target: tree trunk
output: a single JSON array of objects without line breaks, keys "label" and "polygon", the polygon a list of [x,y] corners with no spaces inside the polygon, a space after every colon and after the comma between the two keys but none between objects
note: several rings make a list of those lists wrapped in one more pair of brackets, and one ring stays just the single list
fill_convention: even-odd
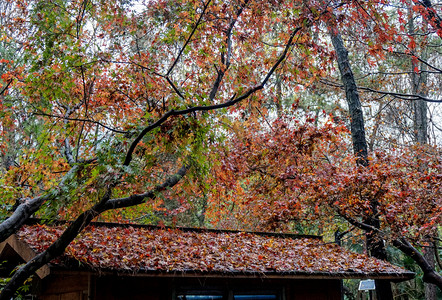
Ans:
[{"label": "tree trunk", "polygon": [[[434,254],[435,254],[434,244],[433,243],[429,243],[428,248],[427,246],[424,250],[424,258],[428,261],[429,265],[433,268],[435,267],[435,258]],[[424,284],[425,292],[425,299],[428,300],[437,300],[437,290],[436,285],[435,285],[431,283],[426,283]]]},{"label": "tree trunk", "polygon": [[[353,75],[348,57],[348,52],[338,31],[334,28],[329,28],[329,33],[336,52],[339,69],[344,87],[350,115],[352,140],[354,153],[358,156],[358,164],[363,167],[368,166],[368,146],[366,141],[365,132],[364,119],[356,83]],[[367,247],[370,255],[379,259],[386,260],[387,255],[384,243],[382,237],[375,231],[369,231],[367,234]],[[379,300],[388,300],[393,299],[390,281],[376,280],[376,291]],[[380,223],[377,212],[378,210],[378,205],[376,201],[371,201],[371,214],[366,216],[364,222],[371,227],[378,229],[380,228]]]},{"label": "tree trunk", "polygon": [[[414,114],[414,134],[415,142],[422,145],[427,144],[428,141],[427,136],[427,128],[428,124],[427,117],[427,103],[422,100],[415,100],[412,104]],[[427,66],[423,63],[419,65],[417,61],[411,58],[411,72],[410,74],[412,94],[419,95],[424,97],[428,96],[425,87],[427,84],[427,74],[425,71],[427,70]],[[409,9],[408,24],[408,28],[410,36],[414,36],[416,32],[415,33],[412,8]],[[425,61],[427,57],[425,49],[421,54],[422,59]],[[418,71],[419,66],[421,72]],[[412,4],[410,2],[410,8]]]},{"label": "tree trunk", "polygon": [[[428,142],[428,134],[427,130],[428,126],[427,113],[427,103],[422,100],[417,100],[412,103],[413,115],[413,127],[414,131],[413,134],[416,145],[426,145]],[[411,62],[411,71],[410,75],[412,94],[426,97],[428,94],[425,87],[427,86],[427,72],[426,74],[427,67],[424,63],[418,64],[417,61],[412,59]],[[433,243],[432,238],[427,238],[428,247],[423,248],[423,257],[434,270],[435,267],[435,261]],[[431,283],[424,283],[425,295],[425,300],[437,300],[437,293],[436,286]],[[408,28],[410,36],[415,36],[416,30],[415,31],[413,11],[411,8],[412,3],[410,2],[410,6],[408,18]],[[423,48],[421,55],[423,61],[427,59],[426,51]],[[428,167],[425,165],[419,165],[420,171],[425,171]],[[420,73],[418,67],[420,67]]]},{"label": "tree trunk", "polygon": [[341,79],[344,86],[350,116],[352,140],[354,153],[359,157],[358,163],[363,166],[368,166],[368,149],[365,134],[364,118],[355,80],[351,68],[348,57],[348,52],[344,45],[340,35],[334,27],[328,30],[332,40],[332,42],[336,52],[338,65],[341,75]]}]

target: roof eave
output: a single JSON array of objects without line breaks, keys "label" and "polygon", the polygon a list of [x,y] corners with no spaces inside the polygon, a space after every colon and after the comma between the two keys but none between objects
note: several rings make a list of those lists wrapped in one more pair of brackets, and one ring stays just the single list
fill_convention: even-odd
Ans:
[{"label": "roof eave", "polygon": [[387,280],[397,282],[406,281],[415,278],[415,273],[411,272],[395,273],[389,273],[385,272],[381,273],[373,272],[369,273],[355,272],[337,272],[333,273],[329,272],[246,272],[223,272],[186,270],[173,271],[155,270],[145,270],[141,269],[137,270],[111,269],[85,270],[80,268],[75,271],[70,268],[66,268],[54,265],[50,268],[59,272],[81,272],[91,274],[96,274],[100,276],[113,275],[135,277],[182,277],[205,278],[258,278],[296,280],[307,279],[334,279],[338,280],[345,279],[364,279]]},{"label": "roof eave", "polygon": [[[26,243],[17,238],[18,237],[14,234],[4,241],[5,242],[0,243],[0,257],[4,256],[7,248],[7,245],[19,256],[26,262],[30,261],[32,259],[37,255],[35,251]],[[44,266],[37,270],[36,274],[42,279],[50,274],[50,269],[48,265],[44,265]]]}]

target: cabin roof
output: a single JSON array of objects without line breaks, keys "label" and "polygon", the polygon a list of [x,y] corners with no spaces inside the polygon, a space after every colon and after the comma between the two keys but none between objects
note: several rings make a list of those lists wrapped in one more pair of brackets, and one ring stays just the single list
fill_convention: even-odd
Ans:
[{"label": "cabin roof", "polygon": [[[148,226],[118,226],[99,223],[86,228],[68,247],[63,256],[51,262],[51,268],[70,269],[74,266],[78,269],[102,272],[124,272],[139,276],[151,274],[159,275],[216,276],[251,276],[313,278],[371,278],[401,280],[412,279],[414,273],[380,260],[349,251],[332,243],[328,243],[312,236],[301,236],[225,231],[198,230],[163,228]],[[42,252],[63,232],[64,226],[26,225],[8,240],[14,249],[11,238],[36,254]]]}]

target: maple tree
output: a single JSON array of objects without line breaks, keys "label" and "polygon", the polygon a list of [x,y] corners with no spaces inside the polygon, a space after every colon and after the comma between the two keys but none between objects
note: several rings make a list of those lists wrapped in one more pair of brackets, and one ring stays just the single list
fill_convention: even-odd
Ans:
[{"label": "maple tree", "polygon": [[[323,222],[338,213],[353,224],[395,242],[400,249],[413,256],[421,253],[406,243],[417,242],[440,222],[440,162],[432,148],[418,153],[428,166],[426,170],[416,169],[414,149],[396,153],[385,147],[385,157],[374,157],[366,168],[358,167],[346,141],[347,132],[337,120],[341,113],[332,110],[332,120],[306,117],[294,110],[309,93],[321,94],[321,88],[333,99],[341,96],[334,63],[335,53],[328,39],[330,28],[351,40],[358,35],[349,51],[364,53],[359,73],[379,70],[378,76],[365,86],[358,85],[362,102],[373,95],[389,97],[438,103],[435,91],[427,94],[397,90],[393,78],[378,86],[385,66],[397,73],[399,67],[386,65],[396,54],[422,64],[416,71],[424,71],[423,64],[437,76],[441,73],[436,61],[415,52],[416,47],[426,47],[428,41],[406,33],[404,12],[412,11],[431,25],[421,29],[436,39],[441,37],[438,10],[428,1],[407,3],[399,0],[397,9],[390,9],[389,2],[375,1],[340,3],[317,1],[194,1],[152,1],[144,4],[118,1],[20,1],[8,0],[2,3],[1,48],[10,51],[1,60],[1,87],[0,91],[2,172],[1,189],[3,221],[0,225],[0,240],[4,240],[19,229],[30,216],[75,220],[54,244],[17,272],[0,297],[7,300],[32,272],[59,255],[87,224],[105,212],[105,218],[122,221],[131,211],[114,213],[115,209],[136,206],[147,202],[148,209],[161,209],[176,198],[183,202],[190,196],[199,213],[199,225],[212,221],[220,226],[238,224],[241,216],[222,219],[223,212],[247,211],[250,229],[259,223],[262,212],[273,229],[303,214]],[[360,222],[360,218],[371,214],[380,218],[380,226]],[[428,208],[423,212],[413,214],[413,205]],[[436,79],[428,79],[426,88],[434,90]],[[367,205],[371,201],[379,202],[378,211]],[[380,132],[381,117],[372,131]],[[282,104],[284,100],[293,104],[293,110]],[[280,118],[274,122],[274,107]]]},{"label": "maple tree", "polygon": [[[358,185],[357,181],[362,180],[359,184],[375,192],[374,196],[368,197],[359,194],[359,188],[347,190],[347,188],[341,187],[340,193],[344,193],[344,195],[334,194],[337,199],[342,198],[351,203],[351,206],[344,205],[344,209],[337,212],[354,225],[374,234],[383,233],[373,241],[382,244],[381,238],[385,238],[385,235],[389,236],[390,228],[385,232],[381,232],[380,227],[382,221],[382,226],[394,226],[389,223],[385,224],[383,219],[379,219],[379,214],[382,218],[384,212],[378,212],[377,210],[380,203],[378,198],[383,197],[383,191],[378,188],[372,187],[364,180],[364,177],[359,174],[355,175],[351,181],[353,186]],[[285,204],[281,207],[276,206],[271,202],[271,208],[282,209],[282,212],[293,210],[291,213],[295,215],[300,214],[299,210],[305,213],[305,205],[301,205],[295,200],[293,198],[297,199],[303,195],[300,191],[305,192],[306,187],[304,187],[292,194],[287,195],[287,185],[292,184],[286,182],[294,176],[293,174],[288,175],[285,173],[289,165],[283,165],[282,170],[274,171],[274,167],[273,164],[279,164],[286,158],[291,156],[287,153],[283,153],[273,162],[266,162],[263,167],[256,169],[253,164],[248,161],[246,163],[250,169],[254,170],[256,173],[269,175],[278,178],[279,183],[275,183],[275,180],[264,176],[263,179],[260,175],[258,186],[260,187],[260,191],[265,190],[273,189],[271,196],[279,195],[276,197],[281,198],[281,194],[285,195],[280,202]],[[404,252],[413,257],[417,261],[424,271],[424,280],[438,284],[440,287],[440,276],[429,263],[429,261],[422,257],[420,252],[407,241],[407,237],[401,236],[401,239],[397,239],[393,234],[390,238],[396,246]],[[341,70],[341,75],[343,76],[344,86],[346,90],[347,98],[352,94],[357,94],[356,86],[353,79],[351,72],[350,66],[341,65],[342,61],[346,61],[346,50],[342,45],[342,41],[333,31],[332,34],[336,36],[331,38],[336,48],[340,47],[341,50],[337,49],[337,52],[341,51],[344,55],[338,54],[339,67]],[[358,134],[363,133],[365,131],[363,123],[356,130],[353,126],[355,117],[357,121],[362,119],[360,106],[356,110],[360,116],[355,115],[350,111],[353,140],[353,147],[359,158],[358,160],[360,164],[367,166],[369,161],[367,155],[367,146],[361,146],[365,141],[365,137],[358,138]],[[433,220],[428,223],[422,222],[418,224],[414,224],[415,227],[432,228],[433,235],[428,232],[422,233],[419,237],[424,239],[417,242],[417,237],[411,237],[409,238],[415,242],[415,245],[426,244],[425,239],[431,236],[430,241],[438,237],[434,235],[435,229],[437,232],[437,227],[440,222],[440,214],[434,206],[430,205],[430,208],[423,213],[424,217]],[[324,199],[330,197],[330,189],[336,186],[339,186],[339,182],[350,183],[345,178],[352,172],[348,170],[346,170],[342,173],[346,175],[342,179],[340,177],[338,182],[319,179],[321,182],[320,186],[315,186],[316,189],[314,193],[318,194],[318,189],[324,189],[324,193],[318,196]],[[399,176],[402,178],[408,178],[407,183],[402,181],[402,185],[413,183],[417,189],[425,190],[417,182],[424,179],[417,179],[419,176],[426,177],[427,175],[416,174],[423,171],[415,166],[411,169],[403,169],[406,164],[398,165],[393,164],[393,169],[396,168],[413,173],[418,177],[414,180],[411,180],[407,172]],[[347,197],[350,193],[351,197],[363,198],[365,203],[360,203],[356,206],[363,209],[356,214],[351,216],[353,204],[356,204],[352,201],[348,201]],[[404,95],[395,94],[395,96],[412,97],[417,100],[416,103],[425,104],[423,100],[430,100],[421,93],[414,89],[412,94]],[[437,190],[426,190],[427,196],[430,200],[430,203],[434,201],[436,202],[440,201],[440,195],[438,194]],[[421,196],[413,195],[417,201],[412,204],[417,207],[422,207],[424,201],[420,202],[423,197]],[[375,176],[376,172],[371,168],[361,170],[357,169],[359,173],[369,172],[370,176]],[[419,151],[414,149],[415,153],[407,153],[408,159],[413,160]],[[437,175],[435,176],[431,186],[437,186],[440,179]],[[382,180],[379,178],[375,179],[380,182],[384,180],[392,180],[387,178],[387,174],[381,175]],[[335,173],[329,173],[324,177],[329,178],[337,177]],[[420,219],[416,213],[413,217],[409,216],[406,220],[415,219]],[[334,168],[334,165],[317,167],[320,169]],[[266,153],[274,148],[273,146],[269,146],[262,152]],[[286,222],[292,218],[293,218],[297,221],[300,219],[292,216],[282,220]],[[440,171],[437,167],[429,172],[434,172],[439,175]],[[255,142],[260,146],[263,142],[262,137]],[[407,206],[402,203],[403,198],[399,198],[398,206],[402,205]],[[290,160],[290,166],[298,160],[295,158]],[[316,203],[313,207],[322,207],[325,205]],[[301,165],[311,164],[311,161],[304,161]],[[349,109],[352,109],[352,101],[350,98],[349,103]],[[437,159],[433,167],[439,165],[440,163]],[[272,133],[281,131],[274,128],[273,127]],[[388,203],[393,206],[393,201],[389,198]],[[390,94],[387,92],[375,91],[382,94]],[[244,185],[245,179],[243,178],[240,182]],[[253,178],[257,176],[257,174],[252,175],[248,174]],[[345,75],[344,72],[348,72],[350,69],[350,74]],[[352,83],[346,83],[349,79],[353,81]],[[362,219],[355,220],[355,216],[357,216]],[[437,157],[437,149],[433,155]],[[411,73],[417,73],[414,68]],[[305,180],[310,183],[315,180]],[[386,254],[379,254],[385,257],[386,259]],[[423,165],[427,162],[420,161]],[[434,257],[434,252],[429,255]],[[411,161],[408,165],[414,165]],[[294,183],[295,187],[300,183]],[[401,222],[397,220],[397,224],[401,224]],[[390,40],[394,35],[388,37]],[[390,188],[386,190],[389,191],[394,188]],[[434,102],[438,102],[440,100],[434,100]],[[235,165],[235,163],[230,163],[230,165]],[[375,164],[379,167],[379,162]],[[272,183],[262,183],[270,181]],[[438,256],[437,249],[435,255]],[[266,138],[272,140],[269,136]],[[381,204],[379,208],[383,209]],[[428,64],[425,60],[423,63]],[[413,39],[410,43],[414,43]],[[418,130],[416,134],[420,134]],[[251,190],[255,190],[254,186]],[[246,193],[250,193],[249,189]],[[338,201],[334,204],[338,205]],[[258,209],[262,209],[261,205]],[[388,299],[388,295],[384,296]],[[428,86],[423,88],[428,89]],[[385,163],[388,159],[382,162]],[[372,89],[366,89],[372,91]],[[316,176],[320,176],[318,173]],[[418,7],[413,7],[414,9]],[[272,155],[266,154],[268,156]]]},{"label": "maple tree", "polygon": [[[426,237],[433,236],[441,221],[440,200],[441,162],[437,149],[426,148],[417,159],[415,155],[419,148],[398,149],[389,153],[379,151],[369,158],[370,165],[363,168],[357,166],[356,158],[348,153],[349,145],[342,136],[343,128],[329,123],[322,128],[315,126],[312,121],[293,128],[285,122],[279,121],[272,124],[271,136],[262,129],[260,134],[239,132],[230,146],[230,150],[223,155],[219,172],[223,172],[224,185],[213,200],[211,213],[216,222],[232,222],[222,219],[222,215],[230,210],[239,215],[238,222],[250,224],[250,228],[257,228],[288,231],[298,228],[299,224],[331,224],[337,214],[351,224],[367,231],[376,231],[382,239],[396,246],[410,256],[422,256],[421,252],[411,245],[426,245]],[[371,201],[376,201],[380,225],[378,229],[365,220],[372,214]],[[439,276],[435,270],[421,261],[430,282],[437,283]],[[227,199],[236,205],[219,206],[222,199]],[[421,164],[426,164],[429,168],[422,171]]]},{"label": "maple tree", "polygon": [[[3,179],[5,185],[18,187],[4,190],[5,201],[11,201],[17,208],[0,226],[2,241],[17,230],[30,216],[38,211],[43,216],[66,215],[66,207],[75,215],[75,220],[51,246],[16,272],[1,294],[2,299],[10,298],[21,283],[38,268],[63,252],[72,239],[94,218],[107,210],[136,205],[157,197],[158,193],[177,184],[189,170],[194,169],[208,144],[206,136],[216,139],[216,132],[210,133],[211,111],[228,108],[248,98],[263,88],[286,57],[296,36],[309,22],[300,11],[287,19],[285,26],[289,32],[281,31],[282,47],[269,50],[252,46],[275,21],[281,12],[275,10],[275,16],[269,20],[262,14],[262,10],[276,9],[271,2],[263,4],[242,2],[228,4],[193,1],[173,2],[161,1],[151,3],[140,13],[117,1],[104,4],[88,1],[28,3],[9,1],[12,11],[5,25],[3,39],[23,44],[26,58],[23,67],[2,74],[3,81],[14,81],[3,89],[4,107],[7,113],[16,108],[8,102],[13,90],[20,91],[20,101],[28,105],[23,108],[37,124],[36,132],[26,136],[22,131],[14,138],[23,139],[30,147],[21,149],[19,167],[5,171]],[[3,136],[15,125],[13,119],[11,124],[4,124],[2,128]],[[252,26],[260,19],[263,25],[260,29]],[[12,38],[7,33],[13,29],[19,28]],[[243,46],[233,50],[234,44]],[[261,59],[250,59],[254,54]],[[5,137],[4,148],[9,147]],[[10,61],[4,61],[9,68]]]}]

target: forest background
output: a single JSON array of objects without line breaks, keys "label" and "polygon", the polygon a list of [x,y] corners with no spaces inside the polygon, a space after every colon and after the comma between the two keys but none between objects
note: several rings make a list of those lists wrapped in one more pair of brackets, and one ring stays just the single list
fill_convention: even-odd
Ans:
[{"label": "forest background", "polygon": [[[33,216],[49,221],[60,219],[73,221],[62,236],[46,251],[19,269],[6,281],[0,299],[10,299],[35,270],[62,253],[67,246],[91,220],[246,230],[270,230],[324,235],[325,239],[404,266],[418,273],[416,281],[394,286],[377,282],[379,300],[405,296],[409,299],[436,299],[442,288],[441,237],[442,210],[441,113],[441,53],[442,33],[441,4],[427,0],[369,1],[278,0],[266,1],[239,0],[235,1],[190,0],[170,1],[91,0],[43,1],[4,0],[0,4],[0,154],[1,166],[0,241],[5,240]],[[347,298],[355,292],[349,281]]]}]

